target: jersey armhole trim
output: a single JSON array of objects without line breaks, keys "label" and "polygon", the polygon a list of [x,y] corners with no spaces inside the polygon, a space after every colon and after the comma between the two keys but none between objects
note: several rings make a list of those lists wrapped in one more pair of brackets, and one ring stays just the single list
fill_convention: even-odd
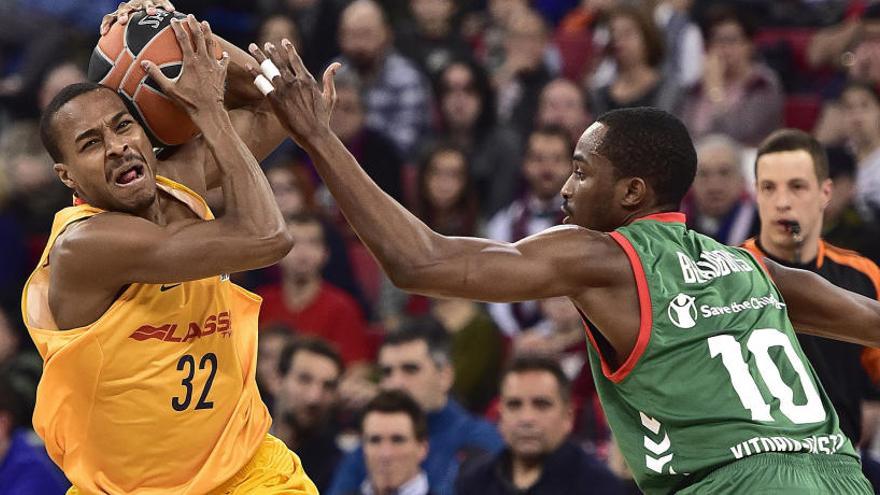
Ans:
[{"label": "jersey armhole trim", "polygon": [[589,339],[599,355],[603,372],[606,378],[616,384],[625,379],[634,368],[646,349],[650,339],[653,320],[651,300],[646,276],[640,258],[629,240],[618,232],[613,232],[609,235],[619,244],[627,256],[634,274],[639,302],[640,323],[637,339],[634,347],[625,361],[617,370],[611,371],[590,331],[587,332]]}]

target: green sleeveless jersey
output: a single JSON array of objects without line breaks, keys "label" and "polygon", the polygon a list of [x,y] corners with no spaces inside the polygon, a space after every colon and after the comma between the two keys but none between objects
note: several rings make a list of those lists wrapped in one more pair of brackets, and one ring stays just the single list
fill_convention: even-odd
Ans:
[{"label": "green sleeveless jersey", "polygon": [[807,453],[814,455],[844,455],[858,458],[849,440],[840,431],[835,411],[798,344],[783,299],[759,262],[745,250],[726,246],[686,228],[682,213],[667,213],[644,217],[610,234],[628,255],[636,280],[640,309],[640,330],[634,350],[616,369],[610,369],[598,349],[609,349],[603,337],[590,325],[590,361],[597,389],[613,434],[640,488],[647,494],[671,493],[736,460],[769,452]]}]

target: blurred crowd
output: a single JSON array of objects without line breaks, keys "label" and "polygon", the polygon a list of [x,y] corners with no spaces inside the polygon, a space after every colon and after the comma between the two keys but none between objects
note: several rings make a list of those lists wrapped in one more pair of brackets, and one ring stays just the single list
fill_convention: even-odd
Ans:
[{"label": "blurred crowd", "polygon": [[[516,241],[561,222],[559,190],[569,175],[572,152],[581,133],[603,112],[622,107],[655,106],[676,114],[688,125],[699,155],[698,177],[682,206],[691,227],[729,245],[739,245],[759,234],[763,227],[754,170],[755,150],[770,133],[785,126],[810,132],[827,149],[830,198],[820,210],[822,239],[878,262],[880,250],[880,3],[864,0],[631,0],[178,0],[175,8],[210,21],[214,31],[239,46],[291,39],[314,74],[336,59],[344,64],[336,80],[338,99],[330,126],[377,183],[439,233]],[[274,416],[273,433],[295,450],[323,494],[396,494],[637,493],[614,446],[592,383],[580,313],[566,298],[498,305],[409,295],[395,288],[346,224],[303,151],[288,141],[262,164],[297,245],[279,265],[233,276],[238,283],[263,296],[258,374],[261,391]],[[41,110],[63,86],[83,80],[102,15],[115,10],[117,2],[101,0],[7,0],[0,3],[0,495],[13,479],[45,470],[38,493],[59,493],[64,481],[41,455],[29,425],[41,364],[20,319],[20,293],[46,242],[54,213],[71,203],[71,194],[54,175],[51,160],[39,141],[36,121]],[[865,412],[856,442],[870,459],[880,416],[879,396],[870,382],[854,399]]]}]

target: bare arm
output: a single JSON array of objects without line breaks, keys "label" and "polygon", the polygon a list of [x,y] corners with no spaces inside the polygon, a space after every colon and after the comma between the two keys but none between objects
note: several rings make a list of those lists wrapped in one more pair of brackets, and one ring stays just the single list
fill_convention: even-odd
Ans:
[{"label": "bare arm", "polygon": [[[229,54],[230,61],[227,72],[226,91],[224,101],[234,128],[236,132],[258,162],[263,160],[287,137],[287,133],[278,121],[267,102],[253,84],[253,78],[247,70],[247,65],[258,65],[257,61],[246,52],[218,36],[212,35],[222,50]],[[201,194],[221,185],[220,172],[212,154],[206,149],[207,145],[203,137],[199,137],[180,147],[172,156],[160,162],[160,174],[186,184]],[[139,10],[146,10],[149,15],[155,15],[157,7],[173,13],[175,7],[167,0],[131,0],[105,16],[101,26],[101,34],[106,33],[115,22],[126,24],[131,14]]]},{"label": "bare arm", "polygon": [[764,259],[769,271],[785,300],[789,316],[796,330],[803,333],[875,347],[880,347],[880,302],[838,287],[812,272],[784,267],[770,260]]},{"label": "bare arm", "polygon": [[827,66],[839,67],[840,57],[859,35],[861,31],[861,24],[859,20],[847,21],[843,24],[822,29],[813,36],[807,49],[807,62],[814,70]]},{"label": "bare arm", "polygon": [[334,97],[332,78],[335,65],[325,72],[323,93],[305,68],[292,46],[285,44],[283,50],[270,50],[270,56],[283,75],[272,80],[276,89],[267,96],[281,122],[308,153],[347,219],[396,285],[410,291],[437,296],[448,296],[500,302],[575,295],[588,287],[608,283],[610,277],[597,261],[611,250],[621,251],[607,235],[572,226],[554,228],[514,244],[475,238],[447,237],[436,233],[379,188],[369,177],[330,129],[328,123]]},{"label": "bare arm", "polygon": [[71,272],[88,268],[86,272],[106,285],[116,287],[133,282],[155,283],[190,280],[223,273],[255,268],[276,262],[290,250],[290,240],[270,188],[255,159],[235,132],[223,104],[223,90],[227,56],[218,62],[211,56],[213,40],[207,23],[198,24],[191,16],[188,21],[195,48],[179,22],[172,20],[172,26],[183,48],[185,72],[178,81],[173,82],[164,77],[156,66],[150,63],[146,68],[151,77],[155,78],[165,92],[184,108],[202,132],[205,144],[220,170],[226,214],[216,221],[180,220],[163,226],[132,215],[110,213],[99,215],[66,235],[54,254],[62,259],[68,254],[72,259],[83,260],[82,266],[72,268]]}]

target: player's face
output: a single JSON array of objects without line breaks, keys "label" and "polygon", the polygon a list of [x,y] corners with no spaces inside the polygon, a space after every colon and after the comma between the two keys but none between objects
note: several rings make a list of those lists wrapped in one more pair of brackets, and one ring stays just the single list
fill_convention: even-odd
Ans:
[{"label": "player's face", "polygon": [[582,135],[577,145],[571,165],[571,174],[562,189],[563,207],[566,216],[563,222],[601,231],[610,231],[624,224],[625,215],[617,206],[615,186],[618,184],[610,161],[597,153],[607,130],[602,123],[594,123]]},{"label": "player's face", "polygon": [[154,169],[156,160],[149,140],[141,127],[133,118],[117,95],[110,90],[99,89],[80,95],[62,106],[55,117],[54,126],[56,137],[64,162],[55,165],[56,172],[64,183],[91,205],[107,210],[136,213],[143,211],[153,204],[156,196]]},{"label": "player's face", "polygon": [[788,250],[796,248],[795,241],[784,222],[797,221],[800,225],[804,240],[817,239],[821,229],[823,212],[830,198],[831,192],[831,182],[827,179],[819,183],[814,168],[811,156],[804,149],[766,154],[759,158],[756,170],[757,201],[761,223],[761,240],[763,244]]},{"label": "player's face", "polygon": [[420,464],[427,455],[427,442],[418,440],[415,435],[414,426],[410,416],[402,412],[386,413],[373,411],[364,418],[362,438],[365,458],[370,480],[377,493],[393,493],[403,484],[417,476],[420,470]]},{"label": "player's face", "polygon": [[528,371],[509,373],[502,383],[499,429],[503,437],[515,455],[522,458],[534,458],[551,452],[559,446],[571,431],[573,424],[573,413],[569,405],[562,398],[556,378],[550,373],[545,371]]},{"label": "player's face", "polygon": [[289,409],[295,416],[299,426],[305,428],[311,428],[325,420],[336,402],[340,371],[332,360],[325,356],[307,351],[301,350],[295,354],[288,374],[283,378],[282,389],[284,396],[283,402],[289,405]]},{"label": "player's face", "polygon": [[413,397],[426,412],[438,410],[444,405],[452,380],[452,372],[450,366],[438,366],[430,357],[426,343],[422,341],[413,341],[397,345],[386,346],[381,349],[379,355],[379,364],[381,372],[381,388],[387,390],[394,389],[403,390]]}]

